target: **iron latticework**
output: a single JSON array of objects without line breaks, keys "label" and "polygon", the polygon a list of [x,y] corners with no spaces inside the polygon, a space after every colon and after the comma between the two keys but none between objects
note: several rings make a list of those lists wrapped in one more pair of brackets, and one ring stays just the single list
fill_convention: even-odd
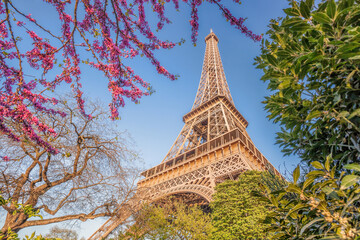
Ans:
[{"label": "iron latticework", "polygon": [[207,202],[211,202],[216,184],[227,179],[234,179],[243,172],[249,170],[269,171],[279,176],[280,174],[254,145],[246,130],[248,123],[235,107],[228,87],[219,52],[217,36],[212,32],[205,38],[206,48],[201,78],[194,104],[190,112],[183,117],[184,126],[162,163],[142,173],[143,179],[138,182],[138,192],[126,207],[119,209],[118,214],[107,221],[90,239],[98,239],[106,236],[134,212],[139,209],[142,201],[156,201],[169,195],[190,194],[197,196]]},{"label": "iron latticework", "polygon": [[[237,110],[233,107],[234,105],[225,76],[218,47],[218,37],[212,32],[205,38],[206,44],[206,48],[201,77],[197,93],[191,112],[183,117],[185,124],[178,137],[163,161],[164,162],[179,156],[185,152],[195,148],[200,145],[236,128],[243,129],[247,126],[247,122]],[[231,114],[231,110],[227,108],[227,106],[235,110],[237,114]],[[205,111],[198,111],[205,107],[210,107]],[[219,101],[221,97],[224,103]]]},{"label": "iron latticework", "polygon": [[225,76],[221,59],[219,51],[217,44],[218,40],[217,36],[212,32],[205,38],[206,44],[206,48],[203,65],[201,77],[197,93],[192,109],[194,109],[198,107],[202,104],[208,101],[217,96],[225,96],[233,105],[233,102]]}]

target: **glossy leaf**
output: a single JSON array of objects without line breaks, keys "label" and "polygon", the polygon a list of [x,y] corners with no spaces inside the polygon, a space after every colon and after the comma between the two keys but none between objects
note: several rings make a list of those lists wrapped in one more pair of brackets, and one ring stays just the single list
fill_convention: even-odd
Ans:
[{"label": "glossy leaf", "polygon": [[336,5],[335,0],[328,0],[328,3],[326,11],[328,16],[331,18],[334,18],[336,11]]},{"label": "glossy leaf", "polygon": [[323,221],[323,218],[316,218],[314,219],[302,227],[300,231],[300,234],[305,233],[303,232],[309,228],[309,227],[318,222]]},{"label": "glossy leaf", "polygon": [[307,116],[305,120],[310,120],[314,118],[320,117],[322,114],[322,112],[318,110],[313,110],[315,111],[311,111],[308,116]]},{"label": "glossy leaf", "polygon": [[274,56],[269,54],[267,57],[268,60],[270,64],[274,65],[275,66],[277,64],[276,59]]},{"label": "glossy leaf", "polygon": [[348,164],[344,166],[345,169],[354,170],[360,172],[360,164],[354,163],[352,164]]},{"label": "glossy leaf", "polygon": [[307,6],[306,2],[302,1],[300,4],[300,12],[302,16],[306,19],[308,19],[310,16],[310,9],[308,5]]},{"label": "glossy leaf", "polygon": [[284,9],[284,11],[287,15],[292,16],[299,16],[300,14],[299,10],[298,10],[294,8],[286,8],[288,9]]},{"label": "glossy leaf", "polygon": [[314,19],[320,23],[326,23],[328,24],[332,22],[332,21],[328,15],[324,13],[320,12],[315,12],[317,13],[313,13],[312,15]]},{"label": "glossy leaf", "polygon": [[341,189],[345,189],[350,187],[357,183],[358,181],[359,183],[360,177],[360,176],[354,175],[346,175],[341,181]]},{"label": "glossy leaf", "polygon": [[307,0],[305,1],[309,9],[311,10],[314,4],[314,0]]},{"label": "glossy leaf", "polygon": [[299,165],[298,165],[293,172],[293,180],[294,184],[296,184],[299,178],[300,174],[300,169]]},{"label": "glossy leaf", "polygon": [[298,32],[302,32],[307,30],[311,27],[306,23],[302,23],[304,22],[296,24],[295,24],[291,27],[292,31]]}]

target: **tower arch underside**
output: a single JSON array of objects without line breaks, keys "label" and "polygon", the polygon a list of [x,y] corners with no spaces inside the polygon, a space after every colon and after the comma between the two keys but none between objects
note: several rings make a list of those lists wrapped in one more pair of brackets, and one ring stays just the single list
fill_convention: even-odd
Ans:
[{"label": "tower arch underside", "polygon": [[184,198],[184,196],[194,194],[200,198],[206,200],[207,204],[208,203],[212,201],[212,197],[214,193],[214,189],[210,187],[197,184],[189,184],[187,185],[181,185],[170,188],[160,192],[155,195],[151,196],[150,199],[151,202],[155,202],[170,196],[175,196],[179,197],[181,194]]}]

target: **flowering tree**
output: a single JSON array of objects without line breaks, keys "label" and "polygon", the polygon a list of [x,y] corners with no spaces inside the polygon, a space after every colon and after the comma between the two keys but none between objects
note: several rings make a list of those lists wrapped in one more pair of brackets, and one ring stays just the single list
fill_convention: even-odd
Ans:
[{"label": "flowering tree", "polygon": [[[47,91],[53,91],[63,82],[71,84],[78,107],[83,115],[92,118],[85,111],[81,88],[81,68],[85,63],[95,70],[102,72],[108,80],[108,88],[112,95],[112,100],[109,105],[112,119],[117,119],[119,115],[118,108],[124,106],[124,98],[128,98],[135,102],[144,95],[149,94],[150,89],[149,84],[141,78],[128,66],[124,64],[124,59],[132,59],[138,55],[142,55],[149,59],[159,73],[174,81],[176,76],[168,72],[154,56],[154,51],[160,49],[169,49],[174,47],[177,43],[160,40],[154,33],[147,19],[145,8],[147,3],[158,16],[157,31],[170,21],[165,15],[165,9],[169,4],[170,0],[45,0],[43,4],[55,8],[61,29],[50,29],[32,16],[26,9],[22,9],[16,1],[5,0],[0,3],[0,45],[1,49],[0,58],[0,72],[1,76],[0,97],[0,132],[6,135],[15,141],[19,141],[20,137],[12,128],[12,121],[22,125],[22,132],[28,140],[34,142],[53,155],[59,151],[40,136],[41,132],[56,136],[55,130],[38,119],[34,114],[40,112],[50,115],[59,115],[64,116],[64,112],[55,111],[51,104],[57,104],[57,99],[46,97]],[[191,8],[191,16],[192,40],[195,45],[199,26],[197,12],[199,6],[205,3],[216,5],[227,20],[244,34],[255,41],[259,41],[262,37],[254,34],[243,25],[244,19],[234,17],[228,9],[223,5],[221,0],[181,0]],[[179,8],[180,0],[172,0],[175,8]],[[24,43],[32,42],[32,48],[24,47]],[[38,8],[42,7],[40,3],[36,2]],[[239,4],[240,0],[232,0]],[[7,157],[1,156],[7,161]]]}]

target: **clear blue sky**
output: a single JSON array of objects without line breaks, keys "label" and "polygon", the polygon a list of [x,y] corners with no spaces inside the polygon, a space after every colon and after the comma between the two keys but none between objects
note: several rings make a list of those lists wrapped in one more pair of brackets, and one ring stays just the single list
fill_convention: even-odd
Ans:
[{"label": "clear blue sky", "polygon": [[[169,16],[173,23],[164,27],[159,34],[160,38],[175,41],[185,38],[187,43],[174,49],[158,51],[156,55],[162,64],[171,72],[181,76],[177,81],[171,81],[157,74],[153,66],[143,58],[130,64],[141,77],[151,83],[156,93],[142,99],[140,104],[135,104],[128,102],[125,108],[120,110],[121,118],[119,125],[120,130],[127,130],[132,136],[140,153],[146,168],[159,164],[165,156],[183,126],[182,116],[189,112],[193,103],[199,83],[205,48],[204,38],[209,32],[211,27],[219,39],[219,48],[226,76],[233,99],[237,108],[249,123],[248,132],[257,147],[271,162],[274,166],[283,171],[285,163],[288,170],[292,170],[299,161],[296,157],[284,157],[275,143],[275,134],[280,128],[267,120],[264,105],[260,103],[269,92],[266,88],[266,84],[261,81],[262,72],[253,66],[254,59],[260,52],[260,43],[255,43],[226,22],[215,5],[204,4],[199,10],[200,26],[197,47],[192,46],[190,37],[191,33],[189,24],[190,14],[189,7],[182,4],[179,12],[169,10]],[[246,26],[257,34],[265,33],[270,19],[285,15],[282,10],[288,6],[287,0],[244,0],[241,5],[230,3],[232,1],[226,0],[224,2],[236,16],[247,17]],[[99,74],[86,70],[83,74],[82,84],[87,96],[104,101],[108,103],[110,99],[106,80]],[[22,9],[34,9],[33,16],[45,20],[53,18],[52,13],[36,7],[35,1],[23,1]],[[79,234],[88,237],[104,221],[97,220],[83,224]],[[46,228],[42,227],[36,233],[43,233]],[[22,232],[33,231],[34,228]]]}]

